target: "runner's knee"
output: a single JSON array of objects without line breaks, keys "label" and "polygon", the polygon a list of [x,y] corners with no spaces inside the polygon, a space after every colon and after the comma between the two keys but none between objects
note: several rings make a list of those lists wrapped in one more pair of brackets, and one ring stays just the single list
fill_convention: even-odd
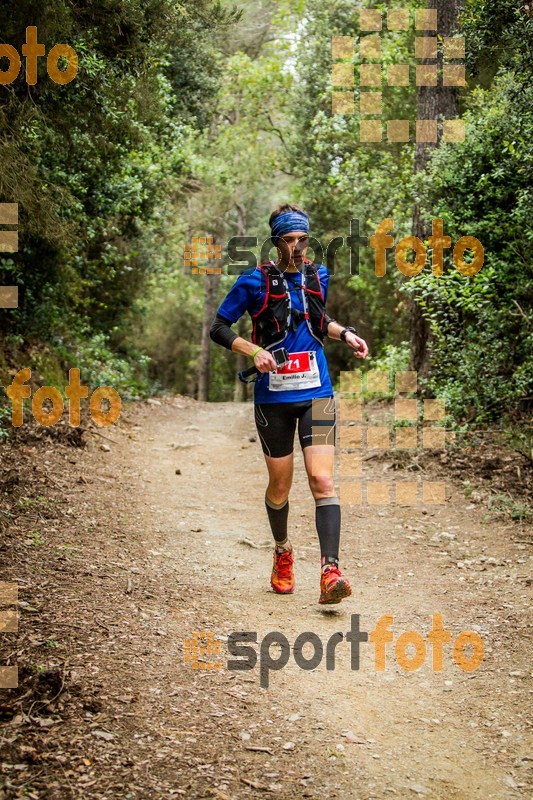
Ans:
[{"label": "runner's knee", "polygon": [[271,477],[267,490],[267,497],[274,503],[279,504],[284,502],[288,498],[291,486],[291,482],[286,479],[272,479]]},{"label": "runner's knee", "polygon": [[309,478],[309,485],[314,498],[316,499],[323,497],[334,496],[335,494],[333,478],[329,476],[311,476]]}]

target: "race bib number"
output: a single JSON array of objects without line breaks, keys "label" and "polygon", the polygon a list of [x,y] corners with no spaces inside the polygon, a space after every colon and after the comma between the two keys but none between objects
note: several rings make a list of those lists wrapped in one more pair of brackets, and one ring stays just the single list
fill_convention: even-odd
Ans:
[{"label": "race bib number", "polygon": [[269,372],[269,389],[273,391],[296,390],[320,387],[321,383],[318,365],[315,351],[304,351],[300,352],[289,353],[289,361],[285,366],[281,367],[274,371]]}]

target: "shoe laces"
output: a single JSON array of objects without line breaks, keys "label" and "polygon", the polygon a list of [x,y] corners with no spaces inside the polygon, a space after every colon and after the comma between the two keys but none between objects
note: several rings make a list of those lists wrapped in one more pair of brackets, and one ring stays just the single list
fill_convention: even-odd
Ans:
[{"label": "shoe laces", "polygon": [[293,555],[292,551],[285,550],[280,553],[276,551],[277,555],[276,564],[279,577],[289,577],[290,571],[293,561]]},{"label": "shoe laces", "polygon": [[323,571],[322,576],[323,579],[328,581],[335,576],[337,578],[343,576],[339,568],[335,566],[330,566]]}]

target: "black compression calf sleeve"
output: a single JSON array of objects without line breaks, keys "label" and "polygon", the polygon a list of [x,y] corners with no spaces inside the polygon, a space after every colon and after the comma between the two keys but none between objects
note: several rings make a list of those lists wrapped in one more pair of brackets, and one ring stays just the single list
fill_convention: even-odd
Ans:
[{"label": "black compression calf sleeve", "polygon": [[340,523],[341,519],[340,508],[340,503],[338,497],[328,497],[315,500],[316,506],[316,526],[319,537],[322,561],[322,564],[332,563],[338,565],[340,535]]},{"label": "black compression calf sleeve", "polygon": [[287,538],[287,523],[289,508],[289,502],[288,498],[284,504],[276,504],[269,500],[265,493],[265,504],[272,532],[274,538],[276,542],[284,542]]}]

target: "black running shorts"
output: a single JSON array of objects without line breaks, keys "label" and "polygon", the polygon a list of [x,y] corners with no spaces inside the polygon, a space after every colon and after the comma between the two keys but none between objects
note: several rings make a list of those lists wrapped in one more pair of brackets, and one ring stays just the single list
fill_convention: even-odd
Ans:
[{"label": "black running shorts", "polygon": [[311,445],[335,445],[335,433],[336,418],[334,396],[305,401],[289,403],[255,404],[255,421],[263,451],[267,455],[273,457],[283,457],[293,452],[294,446],[294,436],[297,424],[299,438],[302,449]]}]

